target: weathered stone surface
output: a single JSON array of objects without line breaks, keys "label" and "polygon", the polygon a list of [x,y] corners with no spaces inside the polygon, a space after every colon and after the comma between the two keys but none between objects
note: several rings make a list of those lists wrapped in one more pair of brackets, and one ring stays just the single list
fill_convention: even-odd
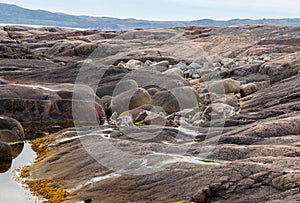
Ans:
[{"label": "weathered stone surface", "polygon": [[[1,105],[0,110],[1,114],[13,117],[19,120],[24,121],[41,121],[48,122],[46,121],[52,122],[51,121],[55,122],[64,121],[72,121],[73,117],[73,110],[72,106],[73,100],[41,100],[19,99],[1,99],[0,102]],[[99,123],[103,123],[106,118],[106,116],[102,106],[94,102],[93,103],[89,102],[81,101],[74,101],[75,106],[80,107],[80,103],[83,110],[90,113],[94,111],[90,104],[94,104],[94,108],[96,109],[95,113],[97,118],[99,119]],[[85,121],[83,113],[82,118],[82,121]],[[81,110],[79,107],[77,110]]]},{"label": "weathered stone surface", "polygon": [[112,98],[111,106],[112,112],[116,112],[119,114],[124,113],[122,112],[127,111],[138,107],[144,105],[153,103],[151,97],[147,91],[145,89],[141,88],[135,88],[122,93]]},{"label": "weathered stone surface", "polygon": [[198,97],[196,93],[193,88],[186,86],[188,87],[181,87],[177,88],[167,91],[163,91],[156,93],[153,97],[153,105],[162,107],[166,113],[171,114],[179,111],[185,109],[193,108],[197,108],[198,106]]},{"label": "weathered stone surface", "polygon": [[232,79],[223,79],[225,80],[214,82],[212,82],[212,83],[208,85],[208,90],[211,92],[218,94],[224,94],[235,93],[239,93],[241,88],[240,84],[241,83]]},{"label": "weathered stone surface", "polygon": [[295,54],[290,54],[273,61],[268,62],[261,66],[259,72],[265,74],[269,75],[271,79],[271,82],[274,83],[287,78],[297,75],[300,69],[300,54],[298,53],[293,53]]},{"label": "weathered stone surface", "polygon": [[208,117],[210,121],[212,119],[223,118],[229,118],[235,115],[235,111],[234,107],[231,106],[223,103],[214,103],[210,105],[204,110],[203,114]]},{"label": "weathered stone surface", "polygon": [[[299,94],[300,90],[299,69],[299,28],[272,26],[255,25],[238,27],[210,28],[188,27],[124,31],[78,31],[56,28],[32,28],[8,26],[0,28],[0,108],[1,114],[11,116],[20,120],[56,120],[63,121],[72,120],[72,90],[78,74],[83,67],[88,66],[92,73],[84,78],[79,84],[90,85],[98,96],[87,108],[81,98],[77,103],[79,107],[78,112],[88,121],[96,105],[100,120],[105,121],[104,109],[110,118],[111,112],[110,100],[119,81],[134,80],[147,98],[153,94],[167,93],[164,100],[160,97],[161,106],[172,115],[159,114],[163,111],[148,102],[142,102],[134,109],[127,108],[123,115],[131,115],[130,119],[122,119],[122,127],[106,125],[96,129],[85,126],[77,130],[69,128],[50,135],[47,145],[47,155],[31,166],[31,178],[37,179],[48,178],[62,181],[62,187],[72,193],[65,202],[79,202],[90,199],[94,202],[173,202],[184,201],[199,194],[199,203],[207,188],[212,193],[208,196],[214,201],[241,203],[266,202],[299,202],[299,119],[300,105]],[[184,96],[183,103],[190,104],[193,87],[197,90],[196,97],[200,94],[200,99],[191,105],[183,105],[183,109],[179,108],[179,102],[171,96],[177,89],[184,90],[177,93]],[[179,126],[179,128],[152,125],[136,126],[134,120],[144,121],[138,125],[148,124],[153,120],[167,119],[171,126]],[[159,61],[169,61],[160,67],[171,69],[163,73],[153,70],[148,66]],[[254,83],[257,87],[257,91],[243,93],[244,84]],[[224,110],[229,106],[234,114],[224,118]],[[123,95],[116,104],[123,107],[122,102],[129,96]],[[114,113],[109,123],[117,123],[117,117]],[[133,159],[124,158],[124,154],[131,155]],[[139,169],[150,173],[138,174]],[[116,97],[124,94],[122,89]],[[182,77],[182,72],[186,73],[186,79]],[[121,167],[116,169],[109,164]],[[113,149],[119,149],[116,154]],[[213,91],[208,88],[211,84]]]},{"label": "weathered stone surface", "polygon": [[251,94],[258,90],[258,86],[257,88],[256,84],[252,83],[244,85],[241,86],[241,92],[242,96],[246,96]]},{"label": "weathered stone surface", "polygon": [[182,70],[178,68],[171,68],[173,69],[166,70],[164,73],[164,74],[169,75],[176,75],[176,74],[182,77],[184,77],[184,74]]},{"label": "weathered stone surface", "polygon": [[0,116],[0,141],[5,142],[17,142],[25,139],[25,137],[22,125],[16,120],[8,117],[2,116]]},{"label": "weathered stone surface", "polygon": [[154,63],[150,65],[150,69],[151,67],[152,69],[160,72],[164,72],[168,70],[169,69],[169,65],[170,65],[169,61],[159,61],[161,62]]},{"label": "weathered stone surface", "polygon": [[138,83],[137,85],[136,81],[132,80],[121,80],[117,85],[114,90],[113,95],[114,96],[116,96],[120,94],[129,90],[138,88]]},{"label": "weathered stone surface", "polygon": [[131,60],[126,63],[126,68],[131,69],[131,70],[145,68],[146,66],[143,62],[136,60],[133,59]]}]

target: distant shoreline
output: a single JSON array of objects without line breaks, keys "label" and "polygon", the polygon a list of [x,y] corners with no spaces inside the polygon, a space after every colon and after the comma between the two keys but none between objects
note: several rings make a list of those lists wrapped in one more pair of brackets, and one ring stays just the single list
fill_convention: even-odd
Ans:
[{"label": "distant shoreline", "polygon": [[121,19],[110,17],[79,16],[62,13],[55,13],[43,10],[35,10],[27,9],[14,5],[0,3],[0,24],[7,24],[37,27],[59,27],[80,30],[96,29],[99,30],[115,31],[124,30],[132,30],[140,28],[142,29],[163,28],[185,27],[190,26],[198,26],[221,27],[237,26],[256,25],[268,25],[287,26],[300,27],[300,18],[294,18],[270,19],[266,18],[260,19],[241,19],[239,18],[227,20],[202,19],[189,21],[160,21],[142,20],[131,18],[125,19]]},{"label": "distant shoreline", "polygon": [[0,23],[0,26],[21,26],[25,27],[40,28],[46,27],[57,28],[71,29],[78,30],[88,30],[90,29],[80,28],[69,27],[59,26],[54,26],[44,25],[40,25],[24,24],[18,24],[4,23]]}]

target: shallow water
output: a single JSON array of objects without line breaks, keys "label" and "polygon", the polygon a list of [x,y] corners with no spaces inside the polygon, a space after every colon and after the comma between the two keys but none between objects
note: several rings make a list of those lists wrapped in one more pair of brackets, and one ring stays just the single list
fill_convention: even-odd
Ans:
[{"label": "shallow water", "polygon": [[23,167],[27,165],[35,160],[36,156],[35,152],[31,149],[31,147],[29,143],[25,142],[24,145],[23,149],[19,156],[15,158],[12,162],[12,164],[9,170],[4,173],[0,173],[0,202],[7,203],[27,203],[40,202],[38,198],[33,196],[30,192],[19,183],[16,180],[16,169]]}]

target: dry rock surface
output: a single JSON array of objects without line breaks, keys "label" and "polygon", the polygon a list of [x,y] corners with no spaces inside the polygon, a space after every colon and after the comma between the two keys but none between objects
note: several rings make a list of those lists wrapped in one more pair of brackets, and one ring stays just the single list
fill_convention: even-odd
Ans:
[{"label": "dry rock surface", "polygon": [[9,164],[16,153],[9,143],[39,137],[44,137],[33,142],[39,157],[29,169],[31,180],[49,179],[61,182],[61,188],[69,193],[63,202],[194,202],[198,203],[221,202],[235,203],[282,202],[297,203],[300,199],[300,27],[250,26],[221,28],[215,27],[182,27],[166,29],[152,29],[123,31],[77,30],[57,28],[32,28],[17,26],[0,26],[0,115],[0,156],[1,166]]}]

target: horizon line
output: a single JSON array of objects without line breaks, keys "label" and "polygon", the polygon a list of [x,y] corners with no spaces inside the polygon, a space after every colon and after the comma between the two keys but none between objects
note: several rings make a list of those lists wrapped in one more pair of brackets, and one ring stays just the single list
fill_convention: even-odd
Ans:
[{"label": "horizon line", "polygon": [[225,21],[223,22],[234,20],[250,20],[254,21],[261,20],[281,20],[296,19],[300,19],[300,17],[272,17],[248,18],[242,18],[238,17],[230,18],[225,18],[221,19],[215,18],[206,17],[195,19],[184,20],[176,19],[156,19],[142,18],[113,16],[104,16],[88,14],[80,14],[55,11],[45,10],[46,9],[32,8],[24,7],[14,4],[8,3],[4,3],[0,2],[0,4],[2,4],[19,7],[20,8],[29,10],[34,11],[40,11],[49,12],[55,14],[60,14],[72,16],[83,17],[103,18],[110,18],[122,20],[128,20],[147,21],[166,22],[189,22],[205,20],[220,21]]}]

